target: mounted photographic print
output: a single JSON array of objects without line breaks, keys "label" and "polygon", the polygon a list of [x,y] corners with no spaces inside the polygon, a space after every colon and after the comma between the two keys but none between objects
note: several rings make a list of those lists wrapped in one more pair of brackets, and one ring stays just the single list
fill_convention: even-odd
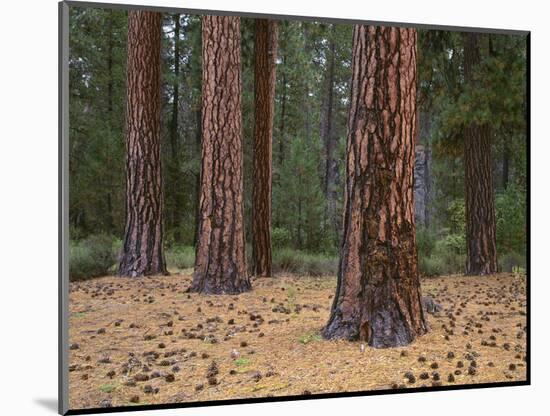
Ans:
[{"label": "mounted photographic print", "polygon": [[71,2],[60,3],[60,218],[60,412],[66,414],[320,398],[529,384],[529,32],[284,16]]}]

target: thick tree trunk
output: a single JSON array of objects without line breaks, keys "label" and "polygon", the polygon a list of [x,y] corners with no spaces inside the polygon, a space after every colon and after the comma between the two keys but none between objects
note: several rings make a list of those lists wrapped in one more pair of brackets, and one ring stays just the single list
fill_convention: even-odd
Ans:
[{"label": "thick tree trunk", "polygon": [[272,145],[274,110],[274,103],[278,33],[277,22],[264,19],[256,19],[255,26],[254,70],[255,106],[254,141],[253,156],[253,170],[254,174],[252,204],[253,273],[257,276],[272,276],[271,229],[272,162]]},{"label": "thick tree trunk", "polygon": [[124,244],[118,274],[132,277],[157,274],[167,274],[163,249],[163,195],[161,157],[161,75],[161,14],[153,12],[129,11],[128,16],[127,108],[126,113],[126,222]]},{"label": "thick tree trunk", "polygon": [[[491,134],[489,125],[473,123],[465,127],[464,148],[466,207],[466,226],[467,256],[466,273],[470,275],[485,275],[497,272],[496,231],[491,150]],[[465,33],[464,38],[464,68],[465,82],[470,83],[474,82],[474,70],[480,64],[479,35],[474,33]]]},{"label": "thick tree trunk", "polygon": [[203,45],[202,62],[203,67],[202,90],[202,124],[203,128],[199,231],[194,273],[192,285],[189,290],[195,292],[215,294],[237,294],[251,289],[246,266],[244,230],[243,185],[243,162],[241,102],[242,85],[241,80],[241,48],[240,21],[239,17],[219,16],[203,16],[202,21],[202,41]]},{"label": "thick tree trunk", "polygon": [[414,146],[416,122],[416,47],[417,35],[414,29],[366,26],[358,25],[354,30],[352,65],[352,91],[347,144],[347,168],[344,215],[344,233],[341,247],[337,289],[330,318],[322,334],[327,338],[357,339],[364,340],[372,347],[380,348],[406,345],[428,330],[421,303],[421,295],[416,252],[413,191]]}]

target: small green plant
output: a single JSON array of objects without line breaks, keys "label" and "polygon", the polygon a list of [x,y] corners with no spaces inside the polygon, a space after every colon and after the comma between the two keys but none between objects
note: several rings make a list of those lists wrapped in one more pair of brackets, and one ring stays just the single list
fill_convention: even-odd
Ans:
[{"label": "small green plant", "polygon": [[526,271],[523,267],[515,266],[514,266],[512,270],[512,272],[515,278],[520,278],[524,279],[526,276]]},{"label": "small green plant", "polygon": [[322,338],[320,334],[318,333],[309,333],[311,334],[306,334],[299,337],[298,341],[303,344],[307,344],[311,342],[317,342],[322,340]]},{"label": "small green plant", "polygon": [[113,392],[116,388],[116,386],[109,384],[104,384],[99,387],[100,390],[105,393],[109,393]]},{"label": "small green plant", "polygon": [[246,358],[239,358],[234,361],[234,362],[237,367],[242,367],[246,366],[250,364],[250,359]]},{"label": "small green plant", "polygon": [[286,289],[287,296],[287,300],[289,304],[289,305],[294,306],[296,298],[296,290],[294,286],[291,286]]}]

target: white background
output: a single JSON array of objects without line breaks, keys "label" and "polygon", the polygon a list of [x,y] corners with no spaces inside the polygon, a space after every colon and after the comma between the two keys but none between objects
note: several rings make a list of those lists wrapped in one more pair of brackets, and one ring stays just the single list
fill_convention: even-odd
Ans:
[{"label": "white background", "polygon": [[[57,93],[57,5],[55,0],[2,1],[0,16],[0,104],[0,343],[0,413],[32,415],[55,414],[57,388]],[[549,14],[543,1],[502,1],[461,0],[445,1],[396,0],[389,1],[328,0],[280,0],[265,2],[246,0],[179,0],[135,0],[136,3],[266,13],[303,15],[528,30],[532,30],[532,201],[532,386],[476,390],[395,395],[357,398],[171,410],[147,413],[151,415],[235,415],[246,416],[292,414],[335,414],[345,412],[359,412],[363,414],[452,415],[491,415],[548,414],[548,403],[550,368],[548,305],[550,289],[548,244],[549,170],[548,156],[550,152],[548,125],[550,110],[548,106],[550,67]]]}]

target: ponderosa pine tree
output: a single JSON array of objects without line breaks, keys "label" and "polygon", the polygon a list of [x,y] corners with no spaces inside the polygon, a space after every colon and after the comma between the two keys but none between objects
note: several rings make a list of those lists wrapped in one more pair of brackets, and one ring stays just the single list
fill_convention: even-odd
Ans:
[{"label": "ponderosa pine tree", "polygon": [[271,232],[272,160],[272,147],[274,108],[274,103],[278,33],[277,21],[263,19],[256,19],[255,24],[254,53],[254,101],[255,107],[254,118],[253,174],[254,178],[252,192],[252,225],[253,275],[270,277],[272,272]]},{"label": "ponderosa pine tree", "polygon": [[202,24],[202,153],[198,239],[197,243],[194,275],[190,291],[211,294],[235,294],[252,289],[247,272],[245,252],[243,189],[243,147],[241,107],[241,45],[240,22],[239,17],[223,16],[203,16]]},{"label": "ponderosa pine tree", "polygon": [[[497,272],[496,228],[491,151],[491,131],[488,123],[481,123],[471,122],[464,127],[464,155],[466,199],[466,234],[467,256],[466,273],[472,275],[485,275]],[[479,33],[464,33],[464,77],[468,87],[473,90],[476,81],[475,73],[481,61],[479,39]]]},{"label": "ponderosa pine tree", "polygon": [[119,268],[119,275],[133,277],[157,274],[167,274],[163,249],[163,202],[161,153],[161,13],[134,10],[128,12],[127,99],[126,120],[126,221],[124,243]]},{"label": "ponderosa pine tree", "polygon": [[337,288],[329,320],[323,331],[324,337],[334,339],[364,340],[372,347],[380,348],[406,345],[428,330],[422,307],[416,248],[413,193],[414,147],[416,123],[416,51],[417,35],[415,29],[367,26],[359,25],[354,28],[352,62],[352,90],[347,143],[347,159],[344,215],[344,233],[341,246]]}]

